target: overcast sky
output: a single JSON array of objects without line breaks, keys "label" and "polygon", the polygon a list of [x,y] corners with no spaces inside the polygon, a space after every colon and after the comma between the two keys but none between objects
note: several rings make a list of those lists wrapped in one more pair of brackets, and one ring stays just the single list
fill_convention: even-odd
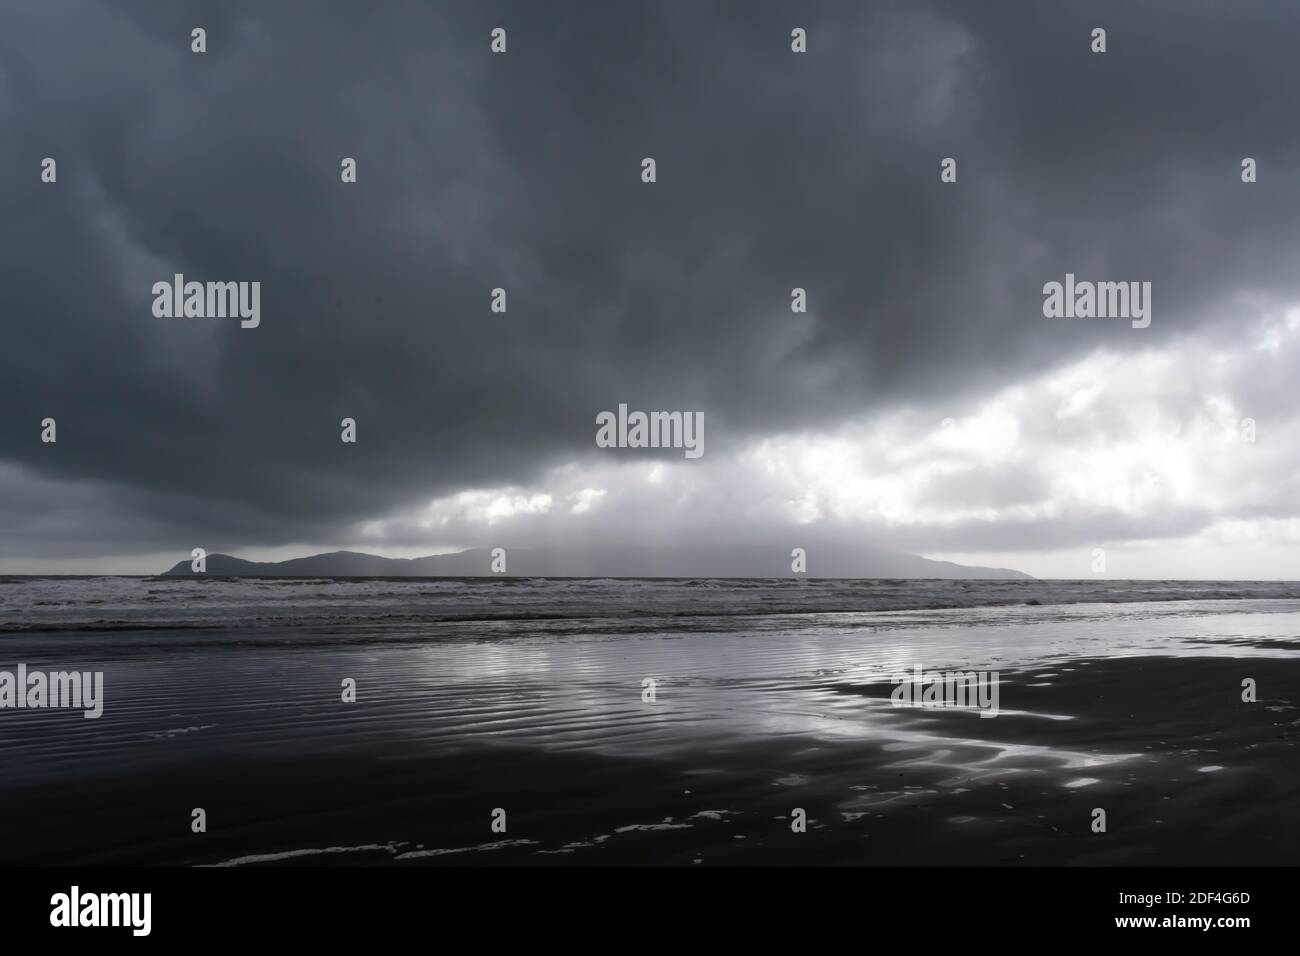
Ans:
[{"label": "overcast sky", "polygon": [[[346,547],[403,557],[484,545],[852,541],[1046,576],[1089,577],[1093,548],[1106,549],[1108,577],[1295,577],[1300,545],[1300,133],[1296,3],[760,2],[78,2],[6,3],[0,23],[0,571],[160,571],[198,547],[267,559]],[[618,407],[704,412],[705,455],[595,447],[595,416]],[[1043,317],[1043,283],[1078,278],[1152,282],[1152,323]],[[177,272],[189,279],[261,282],[261,322],[154,317],[152,286]],[[340,442],[341,418],[357,419],[357,444]],[[206,28],[208,53],[191,53],[191,28]],[[357,158],[358,182],[340,182],[342,158]],[[957,158],[958,182],[940,182],[942,158]],[[507,53],[490,52],[490,30],[507,29]],[[807,289],[808,312],[791,312],[791,288]],[[790,51],[792,28],[807,29],[807,54]],[[57,159],[57,183],[40,182],[42,158]],[[1107,53],[1092,54],[1090,31],[1107,29]],[[1245,156],[1258,160],[1258,183],[1241,182]],[[489,310],[494,287],[507,289],[508,312]],[[641,182],[642,158],[656,159],[658,182]],[[57,420],[57,443],[40,441],[45,417]]]}]

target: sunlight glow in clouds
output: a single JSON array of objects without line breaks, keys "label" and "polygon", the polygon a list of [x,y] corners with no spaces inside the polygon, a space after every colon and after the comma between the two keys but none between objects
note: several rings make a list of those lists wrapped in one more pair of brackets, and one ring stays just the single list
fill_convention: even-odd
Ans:
[{"label": "sunlight glow in clouds", "polygon": [[[806,540],[827,529],[849,527],[858,541],[936,556],[979,555],[983,564],[1008,564],[1007,555],[1019,555],[1030,573],[1084,573],[1078,554],[1093,547],[1162,553],[1187,574],[1188,559],[1174,558],[1179,548],[1284,547],[1298,541],[1292,494],[1300,459],[1300,431],[1293,408],[1269,395],[1273,386],[1288,379],[1300,352],[1300,310],[1292,309],[1257,335],[1243,335],[1233,343],[1186,340],[1163,351],[1098,352],[939,418],[932,408],[898,410],[814,434],[765,436],[729,454],[712,454],[697,462],[628,460],[571,462],[530,487],[469,490],[433,501],[420,515],[398,514],[363,528],[367,544],[408,543],[422,531],[443,530],[461,545],[481,542],[477,532],[488,526],[526,542],[677,535],[681,543],[706,539],[715,527],[740,526],[773,540]],[[1257,441],[1245,440],[1244,420],[1256,421]]]}]

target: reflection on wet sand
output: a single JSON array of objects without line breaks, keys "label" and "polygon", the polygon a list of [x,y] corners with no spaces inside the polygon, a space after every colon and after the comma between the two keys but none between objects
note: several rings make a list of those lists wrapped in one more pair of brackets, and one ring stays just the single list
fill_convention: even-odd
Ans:
[{"label": "reflection on wet sand", "polygon": [[[241,640],[214,640],[205,632],[90,635],[9,635],[8,654],[36,665],[60,648],[76,648],[76,665],[106,671],[106,712],[97,722],[23,711],[0,722],[8,775],[0,789],[0,846],[6,862],[257,864],[665,863],[686,865],[816,863],[1289,863],[1300,857],[1300,836],[1288,822],[1300,791],[1296,746],[1300,716],[1300,610],[1289,600],[787,615],[750,629],[743,618],[711,619],[692,631],[602,630],[594,624],[558,635],[542,624],[517,621],[488,640],[475,623],[431,626],[426,640],[390,640],[371,625],[328,632],[257,630]],[[891,676],[916,665],[998,671],[1002,706],[995,720],[958,708],[898,708],[890,702]],[[205,806],[214,825],[201,837],[187,832],[192,806]],[[357,680],[357,703],[339,702],[344,677]],[[509,814],[505,834],[488,828],[494,807]],[[1258,681],[1258,703],[1242,702],[1242,679]],[[1106,808],[1108,832],[1092,833],[1090,813]],[[806,833],[790,829],[796,808],[807,814]],[[657,681],[653,703],[641,697],[645,678]]]}]

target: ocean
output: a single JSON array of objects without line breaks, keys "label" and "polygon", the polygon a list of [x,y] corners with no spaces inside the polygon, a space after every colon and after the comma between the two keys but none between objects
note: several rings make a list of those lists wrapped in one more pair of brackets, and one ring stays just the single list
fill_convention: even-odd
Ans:
[{"label": "ocean", "polygon": [[[88,720],[78,708],[0,707],[0,863],[241,865],[308,864],[936,865],[1281,864],[1300,860],[1300,830],[1292,823],[1300,792],[1300,584],[1279,582],[869,580],[367,579],[0,577],[0,671],[103,673],[102,716]],[[897,706],[897,677],[920,670],[997,675],[997,717],[970,707]]]}]

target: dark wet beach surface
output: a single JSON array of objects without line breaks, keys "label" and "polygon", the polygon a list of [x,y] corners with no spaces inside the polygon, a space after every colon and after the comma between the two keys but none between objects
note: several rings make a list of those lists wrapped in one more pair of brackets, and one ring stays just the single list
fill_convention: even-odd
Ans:
[{"label": "dark wet beach surface", "polygon": [[[7,770],[0,788],[0,863],[587,864],[1294,864],[1300,857],[1294,811],[1299,795],[1300,603],[1267,600],[978,608],[943,611],[782,614],[762,619],[701,616],[693,629],[617,628],[575,614],[562,634],[545,623],[425,625],[400,634],[373,624],[323,628],[10,634],[0,666],[103,668],[106,678],[105,717],[89,721],[72,712],[10,711],[0,714],[0,746]],[[1001,714],[991,720],[966,711],[892,707],[890,676],[916,662],[927,667],[999,671]],[[807,833],[791,833],[790,814],[798,806],[808,813]],[[207,810],[208,833],[189,832],[193,807]],[[340,681],[357,680],[358,702],[341,703]],[[1089,830],[1095,806],[1107,810],[1107,833]],[[1258,682],[1258,702],[1240,700],[1244,677]],[[507,833],[492,832],[491,813],[505,808]],[[655,703],[641,700],[644,678],[657,680]]]}]

